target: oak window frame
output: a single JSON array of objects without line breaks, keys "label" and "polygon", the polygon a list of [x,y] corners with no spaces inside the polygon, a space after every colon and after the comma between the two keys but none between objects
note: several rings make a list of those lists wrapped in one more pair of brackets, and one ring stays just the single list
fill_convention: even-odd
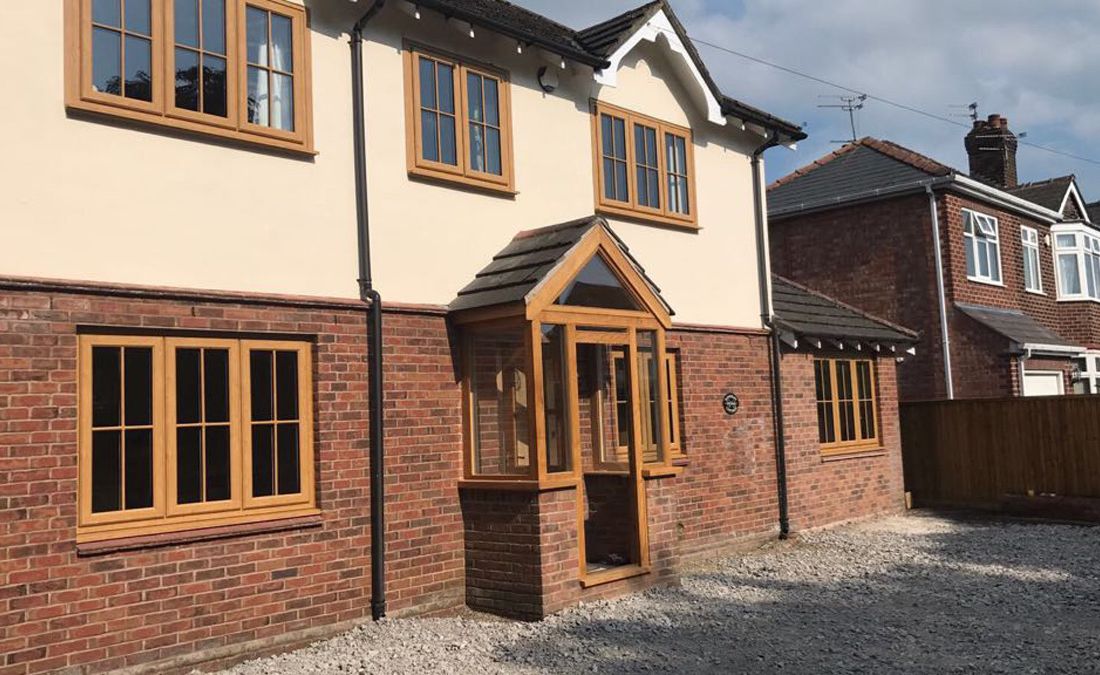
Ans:
[{"label": "oak window frame", "polygon": [[[505,70],[451,53],[411,41],[405,41],[403,45],[405,100],[406,168],[409,176],[507,195],[515,195],[515,187],[510,74]],[[451,67],[455,126],[455,148],[456,164],[452,165],[443,161],[426,159],[423,155],[423,134],[421,116],[421,86],[419,62],[421,57]],[[470,167],[470,125],[488,126],[483,106],[482,120],[471,120],[469,112],[469,95],[468,78],[470,74],[497,81],[498,128],[500,136],[500,175]]]},{"label": "oak window frame", "polygon": [[[819,433],[818,440],[822,456],[826,457],[878,450],[882,447],[881,434],[881,415],[878,402],[876,362],[872,359],[824,358],[814,358],[815,407]],[[843,440],[841,405],[846,402],[850,404],[852,412],[851,427],[854,438]],[[838,374],[843,370],[847,371],[849,386],[848,396],[841,400]],[[860,365],[867,368],[868,380],[866,396],[859,376]],[[869,436],[865,431],[863,418],[868,410],[871,415],[872,432]],[[827,386],[823,386],[822,377],[823,371],[829,374]]]},{"label": "oak window frame", "polygon": [[[316,504],[316,485],[314,468],[311,342],[277,340],[276,341],[84,334],[78,338],[78,417],[77,542],[90,542],[176,532],[186,532],[213,527],[264,522],[319,514]],[[92,410],[93,400],[92,351],[94,347],[148,348],[152,350],[152,476],[153,504],[152,508],[92,512]],[[190,348],[228,350],[230,481],[230,498],[226,500],[180,504],[177,488],[176,350]],[[249,352],[254,349],[289,351],[297,353],[298,453],[299,493],[270,497],[252,497],[251,447],[246,433],[250,428]]]},{"label": "oak window frame", "polygon": [[[644,222],[693,230],[698,229],[698,212],[693,134],[693,130],[593,99],[591,103],[592,113],[593,165],[596,212]],[[606,194],[607,177],[603,169],[605,156],[602,120],[605,115],[625,123],[625,158],[627,177],[627,200],[610,198]],[[655,208],[639,202],[637,173],[639,168],[650,168],[648,163],[640,163],[636,156],[635,129],[652,129],[656,131],[659,206]],[[668,165],[667,140],[670,135],[683,140],[685,155],[684,175]],[[676,182],[685,181],[687,189],[687,214],[670,208],[669,184],[674,178]],[[623,159],[615,158],[620,164]]]},{"label": "oak window frame", "polygon": [[[207,137],[212,137],[249,146],[259,146],[296,154],[316,155],[313,144],[312,73],[309,14],[306,7],[283,0],[225,0],[227,117],[180,108],[175,105],[175,69],[174,0],[151,0],[152,22],[152,101],[146,102],[94,91],[92,87],[91,0],[64,0],[65,32],[65,105],[67,109]],[[291,19],[293,72],[294,131],[287,131],[248,122],[247,51],[247,25],[245,19],[248,5]]]}]

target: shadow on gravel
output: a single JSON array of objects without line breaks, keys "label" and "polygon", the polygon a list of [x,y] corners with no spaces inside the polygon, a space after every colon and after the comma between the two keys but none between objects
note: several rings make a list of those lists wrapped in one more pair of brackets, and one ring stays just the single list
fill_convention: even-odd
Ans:
[{"label": "shadow on gravel", "polygon": [[[655,602],[636,601],[593,605],[578,613],[568,615],[527,640],[498,647],[497,663],[533,665],[554,672],[775,672],[1051,672],[1100,672],[1100,530],[1059,525],[961,522],[951,531],[919,535],[919,542],[899,546],[896,557],[878,550],[862,559],[858,548],[840,553],[850,559],[829,573],[836,560],[816,566],[813,551],[802,560],[737,564],[684,577],[684,587],[647,593]],[[779,556],[799,556],[802,549],[793,547]]]}]

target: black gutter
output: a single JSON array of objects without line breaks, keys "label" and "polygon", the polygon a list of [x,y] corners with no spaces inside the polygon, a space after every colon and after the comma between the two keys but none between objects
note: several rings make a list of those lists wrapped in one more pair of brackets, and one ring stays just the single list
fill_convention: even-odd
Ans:
[{"label": "black gutter", "polygon": [[779,133],[773,130],[768,139],[752,152],[752,172],[761,310],[762,323],[770,329],[769,354],[774,436],[776,459],[777,495],[779,515],[780,539],[786,539],[790,532],[785,437],[782,395],[779,331],[773,319],[771,308],[769,262],[766,227],[766,214],[763,200],[761,158],[765,151],[779,144]]},{"label": "black gutter", "polygon": [[422,8],[432,9],[448,18],[454,18],[530,44],[538,46],[558,55],[599,70],[609,67],[610,63],[606,59],[546,38],[539,33],[520,29],[508,23],[495,20],[476,11],[468,11],[453,3],[442,3],[431,0],[418,0],[415,4]]},{"label": "black gutter", "polygon": [[353,130],[358,262],[358,283],[361,300],[368,305],[368,321],[367,332],[368,356],[370,453],[371,604],[372,618],[377,621],[386,614],[385,581],[384,451],[382,323],[382,297],[373,286],[371,262],[365,139],[365,95],[363,89],[363,73],[362,56],[363,28],[383,6],[386,0],[374,0],[371,6],[353,27],[350,40],[352,64]]}]

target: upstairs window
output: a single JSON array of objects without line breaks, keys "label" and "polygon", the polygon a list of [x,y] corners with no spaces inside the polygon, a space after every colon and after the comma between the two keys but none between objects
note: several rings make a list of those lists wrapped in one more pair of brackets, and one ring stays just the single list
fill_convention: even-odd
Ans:
[{"label": "upstairs window", "polygon": [[879,441],[874,363],[870,360],[830,359],[814,359],[814,365],[819,441],[824,455],[841,454],[878,447]]},{"label": "upstairs window", "polygon": [[1001,273],[998,222],[994,217],[964,209],[962,213],[964,232],[964,245],[966,260],[966,271],[968,279],[984,283],[1001,284]]},{"label": "upstairs window", "polygon": [[695,212],[693,157],[690,130],[597,102],[594,111],[595,143],[595,169],[597,173],[597,210],[606,213],[661,223],[694,227],[697,222]]},{"label": "upstairs window", "polygon": [[508,192],[513,190],[509,84],[506,74],[491,67],[479,65],[409,44],[405,50],[406,66],[406,85],[408,168],[410,175],[456,183],[473,187]]},{"label": "upstairs window", "polygon": [[305,8],[282,0],[66,0],[67,49],[70,53],[66,103],[71,108],[288,150],[311,151],[311,113],[308,106],[309,55]]},{"label": "upstairs window", "polygon": [[1043,293],[1042,284],[1040,259],[1039,236],[1036,228],[1021,226],[1021,239],[1023,255],[1023,266],[1025,290],[1036,293]]},{"label": "upstairs window", "polygon": [[1058,298],[1068,300],[1081,300],[1088,299],[1100,301],[1100,236],[1082,230],[1078,231],[1055,231],[1055,254],[1057,263],[1058,285]]},{"label": "upstairs window", "polygon": [[81,336],[79,380],[79,538],[86,540],[142,535],[303,515],[314,512],[310,349],[308,343],[213,339],[100,336]]}]

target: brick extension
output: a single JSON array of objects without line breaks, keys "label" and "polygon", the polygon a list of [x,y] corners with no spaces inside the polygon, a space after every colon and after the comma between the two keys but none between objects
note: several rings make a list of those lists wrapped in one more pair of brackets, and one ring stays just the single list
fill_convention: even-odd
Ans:
[{"label": "brick extension", "polygon": [[[223,664],[330,635],[369,617],[369,521],[364,314],[357,302],[38,282],[0,281],[0,468],[6,477],[0,488],[0,675],[46,672],[79,667],[90,673],[132,666],[186,672],[197,663]],[[387,591],[391,615],[422,613],[468,605],[523,618],[537,618],[575,603],[674,581],[683,564],[756,544],[777,532],[776,481],[766,337],[763,333],[681,326],[669,332],[668,345],[681,351],[682,442],[689,460],[681,475],[646,480],[652,574],[586,589],[577,584],[577,521],[574,489],[531,494],[458,490],[461,467],[461,404],[453,337],[439,309],[393,306],[386,314]],[[170,331],[299,334],[314,339],[315,455],[320,516],[316,523],[288,523],[288,529],[224,533],[224,537],[78,556],[75,545],[76,453],[76,333],[78,325]],[[815,450],[812,387],[805,354],[784,357],[791,442],[791,494],[796,529],[898,508],[901,486],[890,465],[895,448],[881,456],[826,463]],[[741,396],[742,410],[732,417],[722,411],[721,395],[729,390]],[[880,400],[888,401],[891,376],[880,369]],[[885,402],[882,415],[892,421],[893,409]]]}]

